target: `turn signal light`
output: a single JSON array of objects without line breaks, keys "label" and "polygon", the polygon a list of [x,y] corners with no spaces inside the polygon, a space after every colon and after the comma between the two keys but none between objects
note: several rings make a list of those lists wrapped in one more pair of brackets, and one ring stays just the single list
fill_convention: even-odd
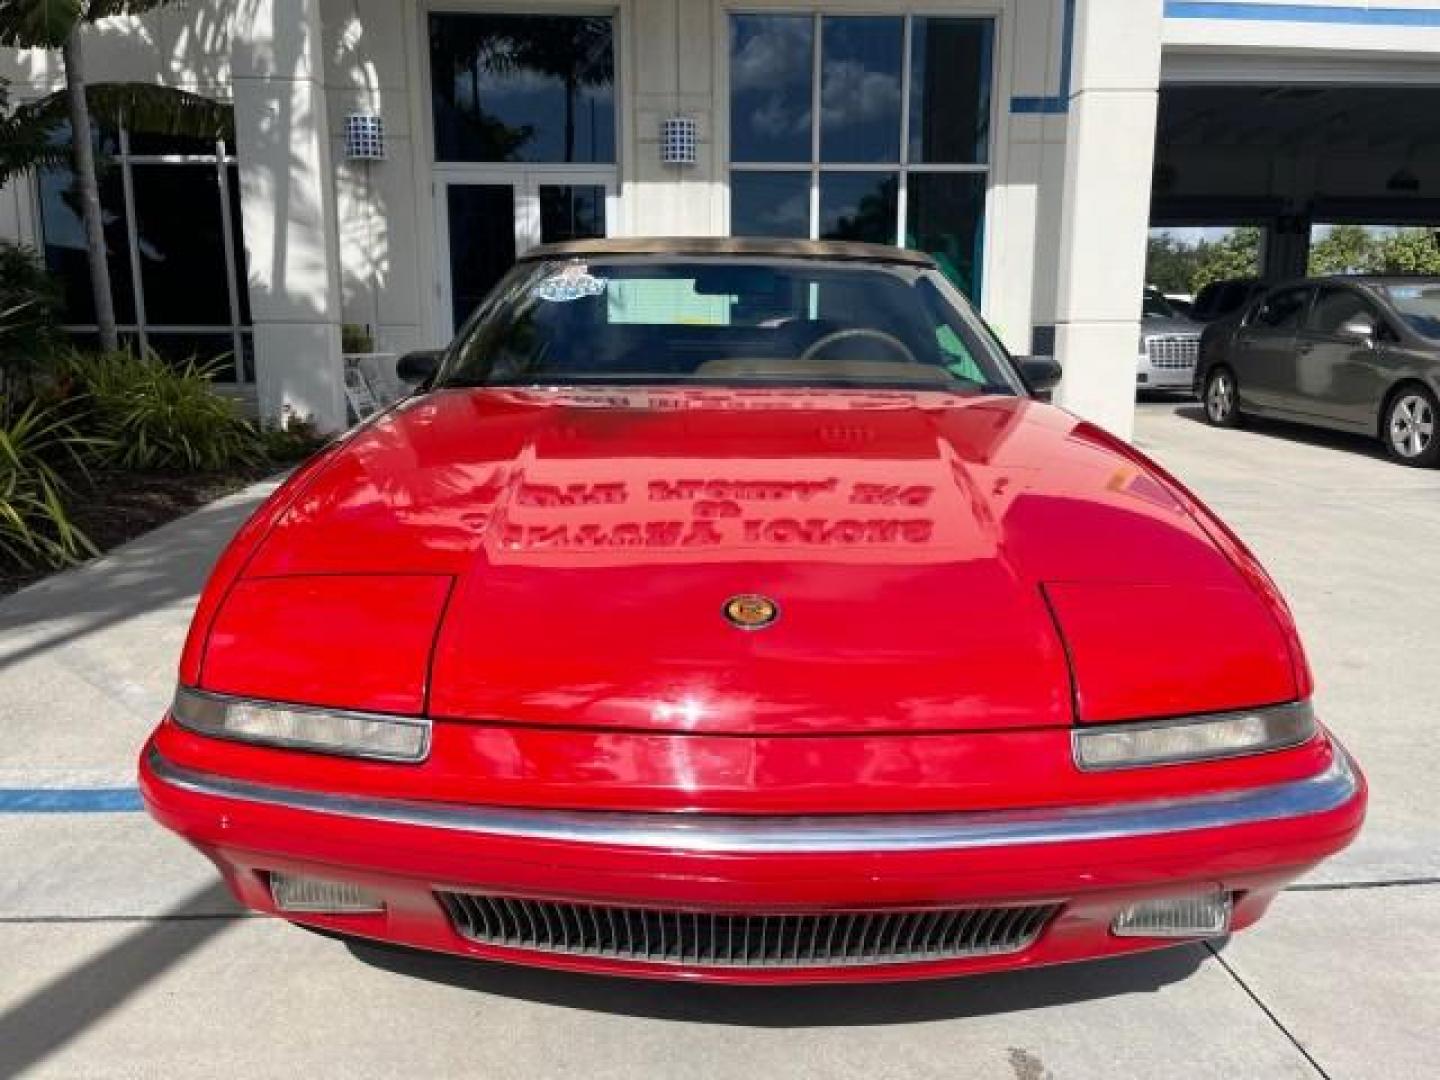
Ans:
[{"label": "turn signal light", "polygon": [[1309,702],[1299,702],[1280,706],[1239,712],[1203,715],[1156,722],[1096,725],[1093,729],[1075,731],[1072,736],[1075,761],[1082,770],[1103,770],[1210,760],[1252,754],[1301,744],[1316,734],[1317,724]]},{"label": "turn signal light", "polygon": [[176,690],[171,716],[181,726],[203,735],[281,747],[392,761],[411,762],[423,760],[428,750],[430,723],[426,718],[366,713],[246,699],[199,691],[182,686]]}]

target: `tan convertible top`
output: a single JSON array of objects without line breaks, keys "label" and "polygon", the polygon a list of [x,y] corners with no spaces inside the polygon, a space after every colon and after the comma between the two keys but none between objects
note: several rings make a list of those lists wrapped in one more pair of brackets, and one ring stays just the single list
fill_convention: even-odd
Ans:
[{"label": "tan convertible top", "polygon": [[635,237],[577,241],[539,245],[521,255],[519,261],[618,255],[748,256],[802,258],[900,263],[933,268],[933,259],[925,253],[876,244],[852,242],[720,237]]}]

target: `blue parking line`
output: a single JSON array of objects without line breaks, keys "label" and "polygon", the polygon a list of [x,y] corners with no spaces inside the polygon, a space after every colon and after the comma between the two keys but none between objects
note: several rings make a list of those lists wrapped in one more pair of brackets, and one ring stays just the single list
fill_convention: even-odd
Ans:
[{"label": "blue parking line", "polygon": [[55,813],[124,813],[141,811],[144,807],[137,787],[117,788],[36,788],[0,789],[0,814]]}]

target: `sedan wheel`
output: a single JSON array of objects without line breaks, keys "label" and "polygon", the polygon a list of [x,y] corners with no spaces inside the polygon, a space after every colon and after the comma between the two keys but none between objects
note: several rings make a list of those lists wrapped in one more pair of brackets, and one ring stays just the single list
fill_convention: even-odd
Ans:
[{"label": "sedan wheel", "polygon": [[1403,463],[1416,466],[1432,466],[1440,456],[1440,442],[1437,438],[1437,416],[1440,412],[1434,397],[1428,390],[1416,387],[1398,393],[1388,408],[1384,423],[1384,434],[1387,449],[1392,457]]},{"label": "sedan wheel", "polygon": [[1206,381],[1203,396],[1206,419],[1212,425],[1222,427],[1236,427],[1239,421],[1237,388],[1234,376],[1227,368],[1218,368],[1211,372]]}]

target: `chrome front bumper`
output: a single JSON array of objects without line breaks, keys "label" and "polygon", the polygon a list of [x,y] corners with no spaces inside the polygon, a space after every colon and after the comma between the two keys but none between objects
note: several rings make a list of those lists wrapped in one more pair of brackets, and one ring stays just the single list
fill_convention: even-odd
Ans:
[{"label": "chrome front bumper", "polygon": [[190,794],[363,822],[527,841],[721,855],[896,853],[945,852],[1141,838],[1294,820],[1338,810],[1362,793],[1363,783],[1344,750],[1337,745],[1332,765],[1317,774],[1290,782],[1183,798],[1145,800],[1105,805],[1029,810],[913,814],[757,817],[643,813],[550,811],[394,800],[270,786],[193,770],[172,763],[152,747],[145,758],[151,774],[160,783]]},{"label": "chrome front bumper", "polygon": [[1171,390],[1191,390],[1196,370],[1193,364],[1183,367],[1157,367],[1153,365],[1148,355],[1143,352],[1137,358],[1137,388],[1142,389]]}]

